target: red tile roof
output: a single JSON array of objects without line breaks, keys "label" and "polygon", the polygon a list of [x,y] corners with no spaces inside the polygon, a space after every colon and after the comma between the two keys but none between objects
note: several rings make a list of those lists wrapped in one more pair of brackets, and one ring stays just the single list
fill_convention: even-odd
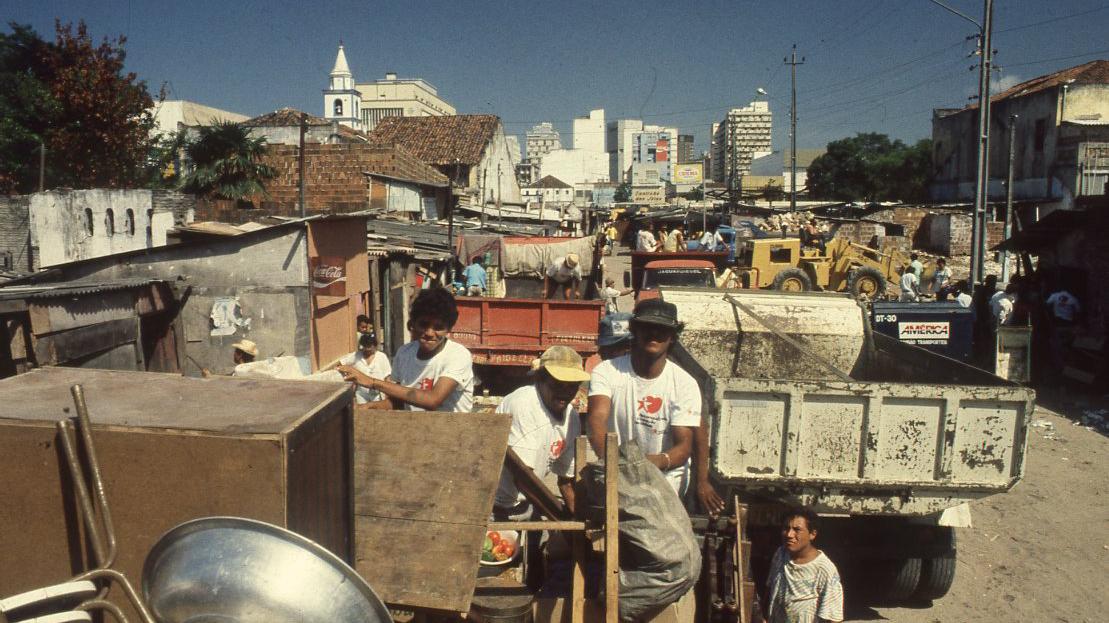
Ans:
[{"label": "red tile roof", "polygon": [[[1010,98],[1027,95],[1066,84],[1104,84],[1109,85],[1109,61],[1099,59],[1022,82],[990,97],[991,105]],[[952,113],[975,109],[979,106],[975,103]]]},{"label": "red tile roof", "polygon": [[530,187],[533,188],[541,188],[562,189],[573,188],[572,186],[551,175],[547,175]]},{"label": "red tile roof", "polygon": [[[248,127],[299,127],[301,115],[306,113],[293,108],[285,107],[272,112],[249,119],[239,124]],[[339,135],[346,138],[359,137],[366,139],[369,135],[342,124],[338,124]],[[329,126],[334,122],[327,119],[308,114],[306,114],[306,123],[308,127]]]},{"label": "red tile roof", "polygon": [[378,122],[370,137],[373,143],[397,144],[426,163],[434,165],[448,165],[457,163],[474,166],[479,163],[486,147],[493,139],[500,120],[496,115],[451,115],[453,116],[387,117]]}]

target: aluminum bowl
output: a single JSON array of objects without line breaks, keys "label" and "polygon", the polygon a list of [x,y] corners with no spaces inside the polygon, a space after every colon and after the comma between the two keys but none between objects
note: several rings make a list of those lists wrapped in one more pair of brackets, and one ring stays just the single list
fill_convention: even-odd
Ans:
[{"label": "aluminum bowl", "polygon": [[163,535],[149,553],[144,563],[142,589],[146,600],[159,623],[333,623],[391,623],[389,612],[369,585],[341,559],[314,542],[290,531],[263,522],[233,517],[210,517],[183,523]]}]

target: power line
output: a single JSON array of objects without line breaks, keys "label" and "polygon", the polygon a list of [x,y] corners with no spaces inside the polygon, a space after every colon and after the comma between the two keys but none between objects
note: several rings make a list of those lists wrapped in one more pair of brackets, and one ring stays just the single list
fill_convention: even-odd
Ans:
[{"label": "power line", "polygon": [[1094,55],[1109,53],[1109,49],[1102,49],[1074,55],[1050,58],[1020,63],[1007,63],[1002,66],[1006,68],[1010,68],[1033,65],[1056,61],[1069,60]]},{"label": "power line", "polygon": [[1065,20],[1083,16],[1109,9],[1109,5],[1104,5],[1093,9],[1063,16],[1052,18],[1040,21],[995,31],[996,34],[1016,31]]}]

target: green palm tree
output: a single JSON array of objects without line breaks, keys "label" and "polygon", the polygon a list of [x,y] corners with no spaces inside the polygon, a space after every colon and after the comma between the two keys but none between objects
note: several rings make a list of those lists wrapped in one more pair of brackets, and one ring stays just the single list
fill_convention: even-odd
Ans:
[{"label": "green palm tree", "polygon": [[193,168],[183,179],[182,189],[186,192],[218,198],[240,201],[257,194],[265,194],[265,182],[276,176],[275,168],[260,162],[266,151],[266,139],[251,137],[248,129],[229,121],[217,121],[214,125],[201,127],[197,138],[185,145],[185,153]]}]

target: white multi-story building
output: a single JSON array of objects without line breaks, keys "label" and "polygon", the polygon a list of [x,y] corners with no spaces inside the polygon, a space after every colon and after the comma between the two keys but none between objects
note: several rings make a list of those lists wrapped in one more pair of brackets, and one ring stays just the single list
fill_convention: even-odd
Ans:
[{"label": "white multi-story building", "polygon": [[587,116],[578,117],[573,120],[573,149],[578,150],[583,150],[588,152],[605,154],[606,150],[605,143],[605,117],[603,108],[590,111]]},{"label": "white multi-story building", "polygon": [[634,137],[635,133],[643,131],[643,122],[639,120],[615,120],[606,123],[605,148],[609,156],[610,176],[610,181],[620,183],[627,181],[633,159]]},{"label": "white multi-story building", "polygon": [[713,124],[712,150],[712,172],[713,180],[720,183],[726,183],[733,177],[739,177],[749,173],[752,159],[771,153],[772,114],[767,101],[754,101],[747,107],[730,109],[722,122]]},{"label": "white multi-story building", "polygon": [[608,158],[605,152],[596,152],[591,150],[574,148],[576,149],[558,149],[550,151],[542,157],[540,168],[544,178],[551,176],[572,185],[600,182],[607,182],[609,173]]},{"label": "white multi-story building", "polygon": [[526,162],[541,168],[542,157],[553,150],[562,148],[560,137],[559,133],[550,122],[543,122],[538,124],[526,133]]},{"label": "white multi-story building", "polygon": [[336,120],[355,129],[367,132],[371,132],[382,118],[393,116],[402,117],[438,116],[456,115],[456,109],[439,96],[435,87],[423,79],[400,79],[394,72],[387,72],[384,79],[356,84],[346,59],[344,48],[340,43],[334,67],[331,72],[329,88],[324,90],[324,117],[329,120]]}]

